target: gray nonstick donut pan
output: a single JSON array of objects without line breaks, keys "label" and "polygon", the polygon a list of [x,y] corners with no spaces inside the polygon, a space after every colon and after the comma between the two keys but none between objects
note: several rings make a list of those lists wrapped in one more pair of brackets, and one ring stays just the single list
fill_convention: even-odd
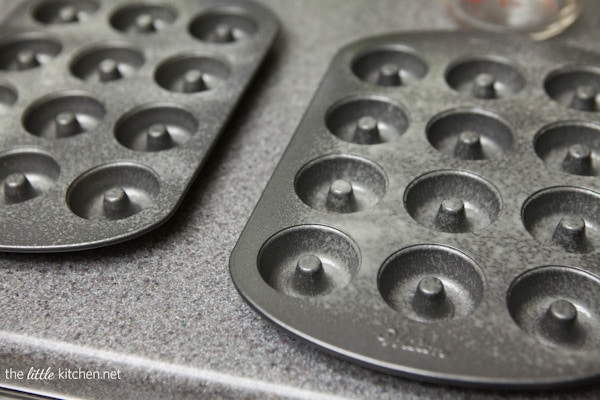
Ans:
[{"label": "gray nonstick donut pan", "polygon": [[597,381],[600,371],[600,123],[600,55],[554,43],[536,43],[517,37],[479,33],[426,32],[388,35],[359,41],[341,50],[333,62],[241,236],[230,259],[230,273],[239,291],[255,310],[289,332],[339,356],[393,374],[449,384],[510,389],[558,387]]},{"label": "gray nonstick donut pan", "polygon": [[43,252],[78,250],[111,244],[140,235],[156,227],[172,215],[200,168],[273,41],[277,31],[277,23],[271,12],[251,2],[233,0],[151,1],[127,2],[112,0],[51,0],[47,1],[24,1],[0,28],[0,225],[0,251]]}]

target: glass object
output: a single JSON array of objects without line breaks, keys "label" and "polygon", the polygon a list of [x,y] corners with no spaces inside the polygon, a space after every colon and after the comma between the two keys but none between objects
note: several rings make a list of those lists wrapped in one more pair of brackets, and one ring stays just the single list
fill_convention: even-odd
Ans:
[{"label": "glass object", "polygon": [[495,31],[514,31],[528,34],[535,40],[543,40],[559,34],[574,22],[580,14],[585,0],[445,0],[450,13],[461,25],[472,28]]}]

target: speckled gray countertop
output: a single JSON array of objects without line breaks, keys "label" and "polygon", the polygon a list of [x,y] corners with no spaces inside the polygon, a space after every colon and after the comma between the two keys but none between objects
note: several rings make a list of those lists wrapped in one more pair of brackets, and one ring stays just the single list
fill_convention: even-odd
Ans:
[{"label": "speckled gray countertop", "polygon": [[[108,248],[72,254],[38,255],[1,254],[0,264],[0,385],[71,398],[135,398],[348,398],[383,399],[600,399],[600,387],[550,393],[498,393],[426,384],[377,373],[330,356],[284,333],[254,313],[238,295],[228,275],[228,256],[337,49],[364,36],[390,31],[455,28],[455,24],[446,14],[441,1],[377,0],[260,0],[278,14],[283,28],[275,47],[178,212],[166,225],[139,239]],[[5,369],[27,372],[31,368],[119,371],[121,379],[99,380],[50,379],[44,380],[6,378]],[[600,4],[590,2],[587,13],[559,39],[584,47],[596,47],[600,35],[599,18]]]}]

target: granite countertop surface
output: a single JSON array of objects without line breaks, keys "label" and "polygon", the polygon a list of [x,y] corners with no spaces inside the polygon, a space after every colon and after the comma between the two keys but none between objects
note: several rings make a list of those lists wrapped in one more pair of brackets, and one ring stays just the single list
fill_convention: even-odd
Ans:
[{"label": "granite countertop surface", "polygon": [[[600,387],[555,392],[495,392],[428,384],[379,373],[333,357],[281,331],[250,309],[237,292],[229,276],[228,257],[334,55],[341,46],[365,36],[393,31],[456,29],[456,25],[446,13],[442,0],[259,0],[278,14],[282,29],[274,47],[177,213],[162,227],[138,239],[107,248],[76,253],[44,255],[0,254],[0,386],[25,388],[31,391],[72,398],[253,398],[448,399],[599,399]],[[6,379],[5,369],[28,370],[32,367],[58,369],[119,370],[121,380],[30,380]],[[600,5],[589,2],[589,9],[576,24],[558,39],[578,46],[598,48]],[[6,11],[13,0],[3,5]]]}]

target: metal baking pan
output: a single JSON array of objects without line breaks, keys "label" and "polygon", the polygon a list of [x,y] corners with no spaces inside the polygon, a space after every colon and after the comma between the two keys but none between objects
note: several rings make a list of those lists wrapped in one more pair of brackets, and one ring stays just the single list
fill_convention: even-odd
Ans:
[{"label": "metal baking pan", "polygon": [[46,1],[23,1],[0,28],[0,167],[0,224],[0,251],[47,252],[78,250],[107,245],[138,236],[158,226],[172,215],[192,182],[272,43],[277,31],[277,23],[270,11],[249,1],[217,0],[147,2],[50,0]]},{"label": "metal baking pan", "polygon": [[552,43],[535,43],[519,37],[481,33],[424,32],[395,34],[361,40],[342,49],[333,62],[243,232],[230,259],[230,273],[239,291],[252,307],[285,330],[336,355],[385,372],[446,384],[512,389],[560,387],[596,381],[600,373],[600,176],[600,54]]}]

